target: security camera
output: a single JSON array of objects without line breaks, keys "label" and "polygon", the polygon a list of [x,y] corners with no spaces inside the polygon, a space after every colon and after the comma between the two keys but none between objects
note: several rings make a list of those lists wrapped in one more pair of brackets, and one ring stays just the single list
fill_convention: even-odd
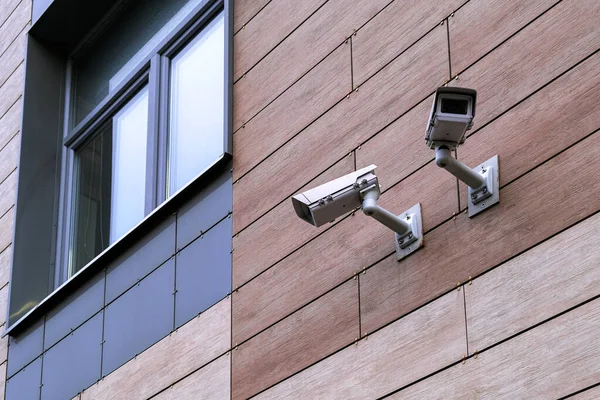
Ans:
[{"label": "security camera", "polygon": [[397,235],[395,240],[397,259],[399,260],[421,247],[423,242],[422,223],[421,219],[420,204],[414,206],[401,216],[397,216],[377,205],[377,201],[381,193],[377,177],[375,173],[376,165],[371,165],[292,197],[292,202],[297,215],[305,221],[317,227],[321,226],[363,206],[363,212],[394,231]]},{"label": "security camera", "polygon": [[468,204],[469,216],[471,217],[499,202],[499,171],[498,156],[495,156],[473,169],[452,157],[452,151],[465,141],[466,131],[472,127],[475,114],[476,96],[476,91],[472,89],[452,87],[439,87],[436,92],[426,132],[426,142],[428,147],[436,150],[436,164],[440,167],[445,169],[467,185],[469,195]]},{"label": "security camera", "polygon": [[439,87],[436,92],[427,127],[426,139],[428,147],[432,148],[444,146],[452,150],[464,142],[466,131],[471,129],[475,115],[476,91],[472,89],[451,87]]}]

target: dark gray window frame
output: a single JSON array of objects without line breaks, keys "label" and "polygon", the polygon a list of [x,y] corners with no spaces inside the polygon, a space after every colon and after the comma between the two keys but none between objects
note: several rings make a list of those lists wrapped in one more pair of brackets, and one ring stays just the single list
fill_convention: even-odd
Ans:
[{"label": "dark gray window frame", "polygon": [[[232,58],[233,36],[233,0],[206,0],[189,13],[146,58],[140,61],[135,69],[108,98],[104,99],[87,117],[72,129],[68,129],[70,117],[64,110],[69,103],[71,90],[69,80],[71,66],[69,62],[64,63],[63,80],[63,99],[60,128],[63,138],[58,145],[62,148],[57,155],[57,187],[55,195],[54,225],[49,276],[52,285],[47,296],[14,323],[8,325],[3,335],[20,333],[103,269],[109,263],[150,231],[205,186],[222,174],[228,166],[232,156],[232,119],[233,65]],[[72,277],[57,285],[64,277],[64,267],[70,239],[70,226],[71,200],[74,175],[74,149],[92,135],[97,127],[104,122],[145,84],[150,88],[148,134],[152,136],[151,145],[148,149],[147,178],[155,190],[147,192],[146,217],[126,235],[112,244]],[[171,57],[188,44],[216,15],[224,12],[225,30],[225,86],[224,153],[193,180],[168,199],[158,189],[166,173],[156,175],[157,163],[165,163],[166,152],[158,153],[158,147],[166,148],[166,141],[168,125],[168,77]],[[55,8],[50,7],[46,12],[58,14],[74,0],[61,0]],[[28,105],[26,92],[24,104],[23,128],[32,112],[26,113]],[[49,28],[47,19],[41,18],[38,23],[40,32]],[[12,279],[15,266],[15,258],[13,258],[9,298],[13,290]],[[18,220],[14,238],[17,239]],[[57,36],[69,34],[60,32]],[[35,23],[31,31],[36,31]],[[18,190],[18,197],[23,196]],[[110,2],[115,0],[100,0]]]}]

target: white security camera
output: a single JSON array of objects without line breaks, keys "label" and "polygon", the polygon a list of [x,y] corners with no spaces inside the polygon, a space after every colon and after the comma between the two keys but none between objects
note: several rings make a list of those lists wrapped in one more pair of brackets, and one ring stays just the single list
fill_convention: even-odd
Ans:
[{"label": "white security camera", "polygon": [[427,145],[431,148],[435,148],[440,146],[444,146],[452,150],[464,142],[466,131],[471,129],[475,113],[476,95],[476,91],[472,89],[449,87],[441,87],[436,90],[435,97],[429,119],[426,136]]},{"label": "white security camera", "polygon": [[469,187],[468,212],[471,217],[499,202],[499,171],[498,156],[495,156],[473,169],[469,167],[452,157],[451,151],[455,149],[465,141],[466,131],[472,127],[475,114],[476,96],[476,91],[472,89],[452,87],[439,87],[436,92],[426,132],[426,142],[429,148],[436,149],[436,164],[450,172]]},{"label": "white security camera", "polygon": [[371,166],[361,169],[292,197],[292,202],[297,215],[302,219],[317,227],[329,222],[333,222],[337,218],[362,206],[364,213],[385,225],[396,233],[396,238],[395,242],[397,258],[399,260],[421,247],[423,242],[422,223],[421,219],[420,204],[414,206],[401,216],[397,216],[377,205],[377,201],[380,195],[380,188],[375,171],[376,165]]}]

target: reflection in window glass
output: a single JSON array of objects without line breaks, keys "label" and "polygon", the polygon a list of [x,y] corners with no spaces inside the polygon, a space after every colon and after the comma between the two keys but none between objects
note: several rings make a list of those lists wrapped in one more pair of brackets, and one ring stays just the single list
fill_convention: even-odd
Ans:
[{"label": "reflection in window glass", "polygon": [[171,62],[171,78],[169,144],[169,183],[168,194],[172,195],[216,160],[224,152],[223,134],[224,122],[224,21],[222,14],[217,17],[190,43]]},{"label": "reflection in window glass", "polygon": [[145,203],[146,152],[147,138],[148,108],[148,90],[144,89],[126,104],[118,113],[95,134],[93,138],[77,152],[78,166],[78,175],[75,202],[74,236],[69,275],[73,274],[89,262],[111,244],[139,222],[144,217]]}]

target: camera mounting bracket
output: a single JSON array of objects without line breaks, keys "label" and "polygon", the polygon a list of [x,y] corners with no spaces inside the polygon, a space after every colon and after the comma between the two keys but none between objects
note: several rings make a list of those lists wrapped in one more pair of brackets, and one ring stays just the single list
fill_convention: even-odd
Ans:
[{"label": "camera mounting bracket", "polygon": [[498,156],[496,155],[474,168],[473,170],[484,178],[486,184],[481,187],[476,189],[468,187],[468,214],[470,218],[478,214],[496,204],[499,202],[499,165]]}]

